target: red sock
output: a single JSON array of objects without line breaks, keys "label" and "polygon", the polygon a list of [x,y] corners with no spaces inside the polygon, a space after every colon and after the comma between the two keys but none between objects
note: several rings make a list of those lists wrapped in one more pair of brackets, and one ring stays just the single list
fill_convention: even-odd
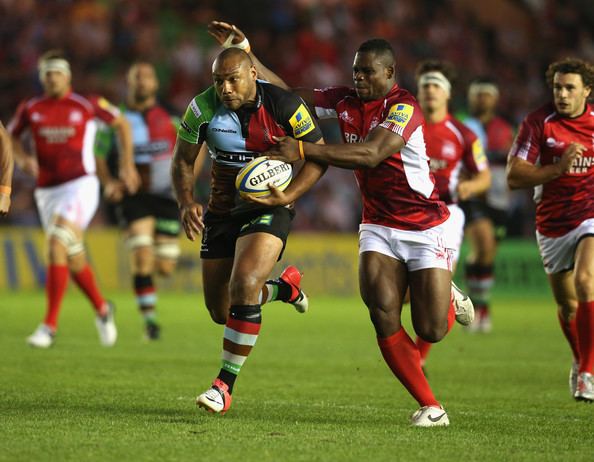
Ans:
[{"label": "red sock", "polygon": [[72,274],[73,278],[78,286],[85,294],[92,304],[96,312],[101,315],[103,313],[105,305],[105,300],[101,294],[95,280],[93,272],[88,263],[83,269],[76,273]]},{"label": "red sock", "polygon": [[421,406],[439,406],[420,366],[420,357],[418,349],[402,327],[397,332],[386,338],[382,338],[378,337],[378,343],[384,359],[394,374]]},{"label": "red sock", "polygon": [[574,360],[579,363],[579,358],[578,335],[577,328],[576,317],[568,321],[563,318],[560,312],[558,312],[558,319],[562,330],[570,346],[573,353]]},{"label": "red sock", "polygon": [[47,310],[44,322],[45,324],[55,330],[57,327],[57,322],[62,300],[68,284],[68,267],[65,265],[61,265],[49,264],[46,282]]},{"label": "red sock", "polygon": [[594,363],[594,301],[590,301],[586,302],[579,302],[576,315],[577,337],[579,348],[579,356],[580,360],[579,365],[579,371],[580,373],[584,372],[593,373]]},{"label": "red sock", "polygon": [[[419,337],[417,337],[416,342],[417,347],[419,351],[422,365],[425,363],[427,357],[432,345],[432,343],[426,341]],[[448,313],[448,321],[447,332],[449,333],[454,325],[455,319],[455,310],[453,298],[451,298],[450,305]]]}]

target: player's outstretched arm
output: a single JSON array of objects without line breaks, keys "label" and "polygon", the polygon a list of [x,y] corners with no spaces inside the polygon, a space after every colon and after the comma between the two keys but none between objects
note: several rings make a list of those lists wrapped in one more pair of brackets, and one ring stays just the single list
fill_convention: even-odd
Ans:
[{"label": "player's outstretched arm", "polygon": [[185,232],[188,238],[193,241],[201,234],[204,228],[203,220],[202,216],[203,212],[202,206],[194,201],[193,193],[194,187],[194,168],[202,143],[196,144],[189,143],[178,136],[174,150],[171,168],[172,183],[177,201],[179,205],[182,224]]},{"label": "player's outstretched arm", "polygon": [[387,158],[404,147],[405,142],[402,137],[388,130],[378,127],[371,132],[363,143],[358,143],[331,145],[322,145],[304,142],[300,148],[298,141],[290,137],[274,138],[278,142],[264,154],[272,159],[282,160],[286,162],[293,162],[300,159],[300,150],[306,159],[319,163],[347,169],[359,169],[374,168]]},{"label": "player's outstretched arm", "polygon": [[139,188],[141,180],[135,165],[133,148],[132,135],[130,126],[125,116],[121,115],[114,119],[111,125],[115,132],[118,143],[119,155],[119,176],[129,193],[134,194]]},{"label": "player's outstretched arm", "polygon": [[14,164],[10,137],[0,121],[0,215],[6,215],[9,211],[11,200],[10,201],[12,180]]},{"label": "player's outstretched arm", "polygon": [[553,180],[570,171],[573,163],[576,158],[581,156],[586,150],[585,146],[575,143],[571,143],[566,149],[557,163],[540,166],[537,166],[527,161],[515,156],[509,156],[506,170],[508,186],[512,189],[516,189],[532,187],[546,183]]}]

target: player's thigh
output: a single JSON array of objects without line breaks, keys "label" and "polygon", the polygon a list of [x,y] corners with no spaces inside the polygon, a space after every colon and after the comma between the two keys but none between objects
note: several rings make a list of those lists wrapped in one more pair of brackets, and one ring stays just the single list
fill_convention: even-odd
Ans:
[{"label": "player's thigh", "polygon": [[428,268],[409,273],[409,280],[411,304],[411,315],[415,331],[427,341],[439,341],[447,331],[447,320],[451,294],[451,272],[445,269],[437,268]]},{"label": "player's thigh", "polygon": [[488,265],[492,263],[494,259],[496,250],[496,242],[494,229],[492,221],[488,217],[483,217],[475,220],[466,226],[466,235],[469,239],[472,247],[471,250],[472,255],[470,257],[475,263]]},{"label": "player's thigh", "polygon": [[401,325],[401,314],[403,301],[408,287],[408,271],[405,264],[390,256],[374,251],[360,252],[359,261],[359,283],[361,297],[369,311],[370,317],[377,334],[382,338],[388,337],[400,329]]},{"label": "player's thigh", "polygon": [[201,259],[202,267],[203,290],[206,307],[214,321],[222,324],[226,322],[227,317],[230,305],[229,296],[229,283],[233,266],[233,258],[223,258],[219,259]]},{"label": "player's thigh", "polygon": [[151,216],[147,216],[135,219],[130,222],[127,228],[127,233],[129,237],[140,235],[146,235],[153,236],[155,227],[155,218]]},{"label": "player's thigh", "polygon": [[283,241],[278,237],[264,232],[256,232],[239,237],[236,243],[235,256],[230,285],[231,303],[236,304],[257,304],[260,291],[282,252],[284,245]]},{"label": "player's thigh", "polygon": [[581,238],[576,248],[574,274],[577,296],[580,301],[590,301],[594,300],[594,236],[590,235]]}]

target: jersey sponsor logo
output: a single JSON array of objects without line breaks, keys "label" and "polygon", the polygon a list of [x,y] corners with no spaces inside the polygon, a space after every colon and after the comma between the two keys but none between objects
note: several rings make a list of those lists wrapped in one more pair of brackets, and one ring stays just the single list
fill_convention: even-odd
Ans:
[{"label": "jersey sponsor logo", "polygon": [[192,100],[190,104],[190,108],[192,111],[196,118],[200,118],[202,114],[201,110],[200,109],[196,103],[195,100]]},{"label": "jersey sponsor logo", "polygon": [[487,161],[486,155],[481,142],[478,138],[472,143],[472,151],[473,157],[477,166],[480,166],[486,163]]},{"label": "jersey sponsor logo", "polygon": [[430,163],[429,161],[430,166],[430,170],[433,172],[447,168],[448,164],[448,161],[444,159],[430,158]]},{"label": "jersey sponsor logo", "polygon": [[295,138],[300,138],[304,136],[313,130],[315,126],[311,116],[308,111],[302,103],[288,121],[293,129],[293,134]]},{"label": "jersey sponsor logo", "polygon": [[444,158],[453,159],[457,158],[456,157],[456,146],[453,142],[449,141],[444,141],[441,154]]},{"label": "jersey sponsor logo", "polygon": [[594,165],[594,157],[578,157],[574,159],[574,160],[568,173],[571,174],[584,174],[588,173],[589,168]]},{"label": "jersey sponsor logo", "polygon": [[237,134],[237,131],[232,129],[226,129],[214,127],[213,127],[209,129],[214,132],[225,133],[233,134]]},{"label": "jersey sponsor logo", "polygon": [[360,138],[358,134],[354,133],[344,132],[345,141],[348,143],[356,143],[360,142]]},{"label": "jersey sponsor logo", "polygon": [[77,124],[82,122],[83,118],[83,114],[79,110],[75,110],[70,112],[69,117],[69,122],[73,124]]},{"label": "jersey sponsor logo", "polygon": [[563,148],[565,145],[566,144],[562,141],[558,141],[554,138],[552,137],[548,137],[546,140],[546,145],[551,148]]},{"label": "jersey sponsor logo", "polygon": [[347,110],[343,110],[339,115],[339,118],[344,121],[348,123],[352,124],[354,121],[353,117],[349,115]]},{"label": "jersey sponsor logo", "polygon": [[387,121],[396,125],[404,128],[409,122],[414,111],[413,105],[405,104],[396,104],[391,107],[386,120]]},{"label": "jersey sponsor logo", "polygon": [[41,127],[39,131],[40,135],[45,138],[48,144],[53,144],[66,143],[70,137],[75,136],[76,132],[75,128],[70,126],[66,126],[62,127],[58,126],[48,126],[44,127]]}]

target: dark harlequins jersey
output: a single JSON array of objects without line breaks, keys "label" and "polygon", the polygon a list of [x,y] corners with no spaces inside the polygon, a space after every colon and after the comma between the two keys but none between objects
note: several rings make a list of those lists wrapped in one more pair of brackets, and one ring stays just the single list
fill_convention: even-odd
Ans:
[{"label": "dark harlequins jersey", "polygon": [[226,108],[219,100],[212,86],[192,100],[187,109],[178,131],[178,136],[185,141],[195,144],[207,143],[213,163],[211,175],[211,196],[208,208],[211,213],[222,214],[228,213],[237,205],[238,199],[235,187],[235,178],[237,173],[246,163],[259,156],[273,144],[272,136],[289,136],[311,142],[317,142],[323,135],[304,102],[298,96],[266,82],[258,81],[256,103],[235,111]]}]

